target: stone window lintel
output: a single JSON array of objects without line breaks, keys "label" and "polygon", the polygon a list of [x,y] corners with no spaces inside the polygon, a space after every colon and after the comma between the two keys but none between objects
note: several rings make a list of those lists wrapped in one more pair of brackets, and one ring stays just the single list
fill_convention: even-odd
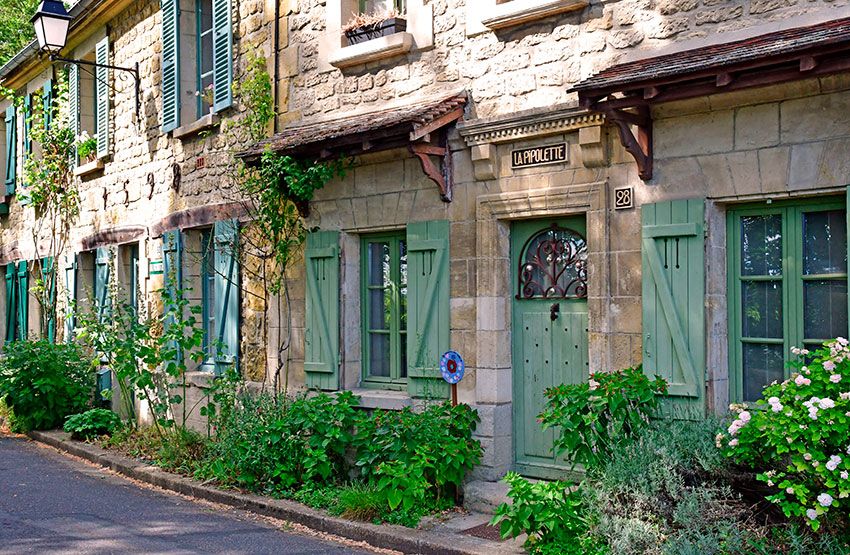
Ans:
[{"label": "stone window lintel", "polygon": [[467,2],[467,35],[471,36],[491,30],[496,30],[522,24],[561,13],[580,10],[590,3],[586,0],[513,0],[502,2],[495,0],[482,0],[484,6],[478,5],[473,7]]}]

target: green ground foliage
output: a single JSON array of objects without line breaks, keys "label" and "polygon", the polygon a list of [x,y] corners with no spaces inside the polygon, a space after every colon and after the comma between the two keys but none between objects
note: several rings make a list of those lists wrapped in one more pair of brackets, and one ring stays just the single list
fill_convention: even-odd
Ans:
[{"label": "green ground foliage", "polygon": [[64,431],[71,434],[73,439],[90,439],[97,436],[110,435],[122,427],[122,422],[119,416],[110,410],[102,408],[95,408],[82,413],[76,414],[68,417],[63,427]]},{"label": "green ground foliage", "polygon": [[12,431],[25,432],[38,429],[50,429],[60,426],[67,416],[86,410],[93,400],[95,381],[92,362],[79,347],[73,344],[54,344],[47,341],[18,341],[5,344],[4,355],[0,361],[0,398],[5,398],[5,403],[12,412],[10,423]]},{"label": "green ground foliage", "polygon": [[528,533],[527,550],[537,554],[709,555],[850,553],[846,531],[814,534],[798,519],[788,520],[776,506],[765,499],[769,492],[755,479],[761,469],[736,466],[715,443],[721,421],[683,422],[660,421],[649,418],[658,407],[654,397],[664,390],[642,376],[637,368],[606,375],[594,374],[587,384],[561,386],[546,392],[549,402],[540,419],[549,427],[573,430],[573,439],[560,438],[559,446],[570,442],[573,460],[585,467],[585,479],[579,483],[559,482],[531,482],[513,474],[507,476],[512,502],[498,508],[494,520],[506,537]]}]

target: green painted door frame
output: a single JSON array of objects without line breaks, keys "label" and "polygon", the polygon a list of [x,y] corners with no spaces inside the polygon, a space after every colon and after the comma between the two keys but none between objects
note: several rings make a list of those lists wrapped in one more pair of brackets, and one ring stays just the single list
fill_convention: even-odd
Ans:
[{"label": "green painted door frame", "polygon": [[[545,286],[537,288],[538,280],[524,279],[521,269],[537,254],[540,260],[547,259],[547,252],[536,249],[553,229],[553,225],[576,232],[584,243],[586,235],[586,221],[584,216],[552,220],[521,221],[513,224],[511,232],[513,411],[513,441],[515,469],[523,475],[540,478],[555,479],[565,477],[571,465],[565,457],[554,457],[553,448],[555,430],[543,431],[536,417],[545,406],[544,389],[564,383],[581,383],[587,379],[589,370],[588,351],[588,317],[586,291],[576,291],[577,283],[567,289],[567,298],[558,292],[544,293]],[[557,281],[563,285],[573,280]]]}]

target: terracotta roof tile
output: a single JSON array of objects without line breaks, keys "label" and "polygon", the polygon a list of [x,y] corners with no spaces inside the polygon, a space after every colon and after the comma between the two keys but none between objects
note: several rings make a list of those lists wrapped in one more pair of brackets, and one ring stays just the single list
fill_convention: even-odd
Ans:
[{"label": "terracotta roof tile", "polygon": [[843,18],[814,25],[783,30],[745,39],[615,65],[600,72],[573,87],[570,91],[605,91],[643,82],[681,77],[707,70],[720,70],[737,65],[779,57],[815,49],[850,43],[850,18]]},{"label": "terracotta roof tile", "polygon": [[255,158],[268,148],[276,152],[320,150],[327,144],[355,144],[383,132],[386,136],[406,137],[412,132],[465,105],[467,98],[465,93],[456,93],[448,96],[415,104],[355,114],[334,119],[326,119],[300,122],[267,139],[259,142],[239,156],[247,159]]}]

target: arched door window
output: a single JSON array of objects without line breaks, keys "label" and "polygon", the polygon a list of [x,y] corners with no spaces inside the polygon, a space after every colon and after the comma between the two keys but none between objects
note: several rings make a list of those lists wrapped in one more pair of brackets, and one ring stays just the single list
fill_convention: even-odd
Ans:
[{"label": "arched door window", "polygon": [[528,240],[522,250],[518,271],[519,277],[517,299],[563,299],[587,297],[587,244],[585,238],[576,231],[553,224],[534,235]]}]

